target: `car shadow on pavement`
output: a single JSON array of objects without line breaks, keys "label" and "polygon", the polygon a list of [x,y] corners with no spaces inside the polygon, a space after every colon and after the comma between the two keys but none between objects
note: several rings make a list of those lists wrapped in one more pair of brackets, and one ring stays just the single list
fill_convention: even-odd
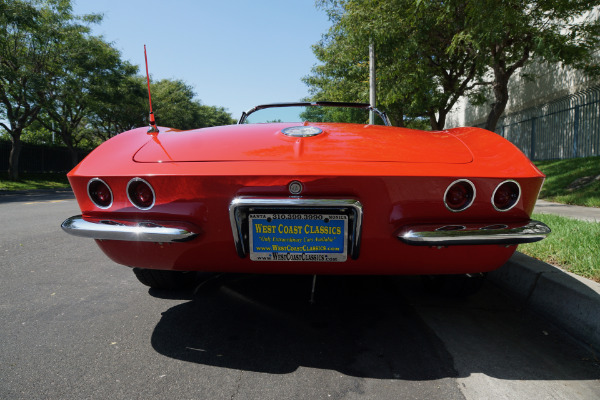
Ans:
[{"label": "car shadow on pavement", "polygon": [[[565,347],[563,341],[544,343],[535,337],[539,327],[535,319],[491,285],[471,299],[448,298],[423,292],[418,277],[352,276],[318,276],[315,304],[309,304],[312,280],[311,276],[233,275],[214,284],[200,287],[190,301],[176,306],[164,312],[152,335],[152,345],[157,352],[172,358],[204,365],[272,374],[292,373],[300,367],[334,370],[346,375],[364,378],[422,381],[467,376],[479,372],[502,379],[554,380],[599,379],[600,370],[593,360],[582,362],[571,342]],[[548,360],[538,356],[542,353],[565,368],[548,368]],[[555,341],[559,336],[553,335],[545,339]]]},{"label": "car shadow on pavement", "polygon": [[169,357],[195,363],[227,368],[275,374],[292,373],[301,366],[333,370],[352,376],[388,379],[430,380],[456,376],[451,358],[437,337],[418,318],[397,291],[392,281],[383,277],[318,277],[315,304],[309,303],[313,277],[307,276],[236,276],[229,282],[202,288],[196,292],[194,300],[174,307],[165,312],[152,334],[152,346],[160,353]]}]

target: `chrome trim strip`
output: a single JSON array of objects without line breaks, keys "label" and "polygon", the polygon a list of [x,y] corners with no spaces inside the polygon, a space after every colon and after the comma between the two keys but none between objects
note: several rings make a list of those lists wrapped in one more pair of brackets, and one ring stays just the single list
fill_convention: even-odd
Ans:
[{"label": "chrome trim strip", "polygon": [[[520,200],[522,191],[520,184],[516,181],[511,179],[509,179],[502,182],[496,186],[493,193],[491,198],[491,202],[495,210],[501,212],[505,212],[510,210],[516,206]],[[496,206],[494,202],[495,195],[497,191],[504,183],[509,183],[507,182],[511,182],[516,184],[518,188],[518,196],[515,202],[509,208],[505,209],[501,209],[497,207]]]},{"label": "chrome trim strip", "polygon": [[134,241],[141,242],[155,242],[159,243],[182,242],[190,240],[196,237],[198,233],[188,231],[187,229],[179,227],[167,227],[151,222],[136,222],[131,225],[127,225],[121,222],[112,220],[101,220],[94,222],[84,220],[80,214],[69,218],[62,223],[61,227],[65,232],[75,236],[104,240]]},{"label": "chrome trim strip", "polygon": [[246,197],[235,197],[230,204],[229,209],[230,221],[234,240],[237,252],[240,257],[244,258],[249,251],[245,247],[245,239],[241,228],[244,217],[240,214],[240,209],[245,208],[251,209],[256,207],[271,208],[319,208],[350,209],[354,214],[353,236],[349,248],[349,254],[354,259],[358,258],[361,236],[363,216],[363,206],[358,200],[350,199],[325,199],[291,198],[284,197],[280,198],[268,198]]},{"label": "chrome trim strip", "polygon": [[[444,194],[443,200],[444,204],[449,211],[456,213],[461,212],[467,209],[473,204],[477,194],[475,185],[470,180],[466,179],[457,179],[449,185],[448,186]],[[451,187],[460,182],[466,182],[472,187],[473,191],[473,196],[471,200],[467,205],[460,209],[453,209],[447,204],[446,199],[448,192]]]},{"label": "chrome trim strip", "polygon": [[[93,204],[97,207],[101,209],[109,209],[112,205],[114,200],[114,196],[112,190],[108,184],[104,181],[101,179],[96,177],[89,180],[87,184],[87,191],[88,197]],[[104,184],[109,190],[111,197],[111,201],[109,205],[105,207],[101,206],[94,201],[90,193],[90,186],[94,181],[98,181]]]},{"label": "chrome trim strip", "polygon": [[407,244],[419,246],[440,246],[463,245],[508,245],[530,243],[542,240],[551,232],[550,228],[542,222],[531,220],[524,224],[510,227],[495,229],[482,229],[486,227],[472,224],[467,226],[466,230],[437,230],[442,225],[417,225],[405,227],[397,234],[398,239]]},{"label": "chrome trim strip", "polygon": [[[145,180],[141,178],[137,177],[131,179],[128,183],[126,187],[126,191],[127,197],[130,203],[135,207],[141,210],[149,210],[155,205],[156,199],[156,194],[151,184]],[[146,184],[150,189],[152,193],[153,200],[151,205],[148,207],[141,207],[136,204],[131,198],[129,191],[130,185],[134,182],[142,182]]]}]

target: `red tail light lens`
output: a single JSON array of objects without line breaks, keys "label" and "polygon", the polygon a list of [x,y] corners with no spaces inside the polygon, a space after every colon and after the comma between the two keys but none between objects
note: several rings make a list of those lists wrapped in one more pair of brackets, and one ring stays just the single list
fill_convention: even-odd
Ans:
[{"label": "red tail light lens", "polygon": [[495,190],[492,198],[492,202],[495,209],[499,211],[507,211],[513,208],[519,201],[521,192],[519,184],[515,181],[509,180],[501,183]]},{"label": "red tail light lens", "polygon": [[149,183],[144,180],[140,178],[134,178],[128,183],[127,190],[127,194],[130,201],[133,205],[139,209],[143,210],[147,210],[153,207],[155,200],[155,194],[153,189]]},{"label": "red tail light lens", "polygon": [[462,211],[471,206],[475,198],[475,187],[469,180],[463,179],[454,182],[448,187],[444,196],[444,203],[448,209],[454,212]]},{"label": "red tail light lens", "polygon": [[110,188],[105,182],[98,178],[92,178],[88,183],[88,195],[92,202],[98,207],[103,209],[107,209],[111,206],[113,201],[113,197],[112,192]]}]

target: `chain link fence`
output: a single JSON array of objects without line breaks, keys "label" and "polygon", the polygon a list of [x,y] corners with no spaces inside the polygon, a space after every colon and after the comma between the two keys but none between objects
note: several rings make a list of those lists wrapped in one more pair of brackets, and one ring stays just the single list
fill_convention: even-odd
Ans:
[{"label": "chain link fence", "polygon": [[497,125],[496,132],[514,144],[532,160],[566,159],[579,157],[600,156],[600,86],[596,86],[569,96],[564,97],[538,107],[531,108],[502,117]]}]

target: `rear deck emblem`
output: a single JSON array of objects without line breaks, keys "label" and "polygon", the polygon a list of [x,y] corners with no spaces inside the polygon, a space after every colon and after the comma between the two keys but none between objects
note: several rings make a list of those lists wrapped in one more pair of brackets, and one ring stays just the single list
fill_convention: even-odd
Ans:
[{"label": "rear deck emblem", "polygon": [[312,126],[293,126],[295,127],[290,127],[282,129],[282,133],[287,136],[294,137],[310,137],[318,135],[324,132],[320,128]]},{"label": "rear deck emblem", "polygon": [[294,195],[298,195],[302,192],[303,188],[303,186],[301,182],[297,181],[292,181],[288,186],[290,194]]}]

